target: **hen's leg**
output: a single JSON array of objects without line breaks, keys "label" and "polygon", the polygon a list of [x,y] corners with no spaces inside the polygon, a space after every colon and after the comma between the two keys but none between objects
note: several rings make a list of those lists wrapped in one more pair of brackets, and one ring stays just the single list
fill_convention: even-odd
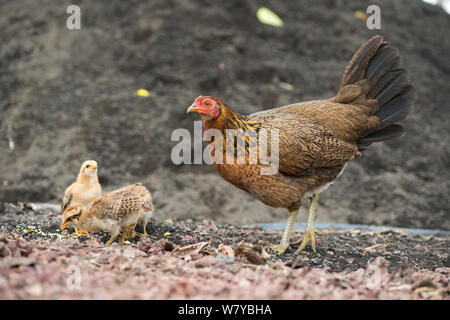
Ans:
[{"label": "hen's leg", "polygon": [[319,194],[315,194],[312,199],[309,212],[308,221],[307,223],[304,237],[300,240],[293,243],[291,244],[296,244],[300,242],[301,242],[301,246],[297,249],[297,253],[301,252],[306,246],[310,241],[314,252],[316,252],[315,239],[315,235],[316,233],[320,235],[319,231],[314,228],[314,223],[317,206],[318,198],[319,198]]},{"label": "hen's leg", "polygon": [[294,210],[289,212],[289,216],[286,227],[283,233],[281,241],[279,245],[274,245],[270,246],[271,249],[279,254],[280,254],[284,253],[289,246],[289,240],[291,236],[296,219],[298,214],[298,210]]}]

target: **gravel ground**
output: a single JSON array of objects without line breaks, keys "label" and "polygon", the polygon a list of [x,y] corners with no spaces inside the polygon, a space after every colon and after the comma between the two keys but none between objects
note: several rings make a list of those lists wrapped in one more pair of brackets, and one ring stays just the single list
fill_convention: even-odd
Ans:
[{"label": "gravel ground", "polygon": [[449,276],[450,272],[449,253],[450,239],[408,234],[394,230],[373,232],[349,231],[326,231],[318,240],[317,255],[309,248],[298,255],[293,248],[278,257],[266,245],[280,241],[281,233],[254,227],[240,227],[233,225],[216,225],[209,221],[151,221],[147,227],[150,237],[130,239],[131,245],[104,245],[110,235],[100,233],[89,236],[76,237],[71,231],[57,229],[61,220],[58,213],[49,209],[34,210],[27,204],[3,204],[0,207],[0,293],[0,299],[446,299],[450,298]]}]

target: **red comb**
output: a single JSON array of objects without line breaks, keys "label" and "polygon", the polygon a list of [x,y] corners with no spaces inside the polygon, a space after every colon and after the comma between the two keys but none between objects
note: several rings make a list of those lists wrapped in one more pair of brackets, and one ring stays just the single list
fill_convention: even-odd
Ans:
[{"label": "red comb", "polygon": [[195,104],[196,102],[196,104],[200,102],[203,98],[204,97],[200,96],[196,98],[194,102]]}]

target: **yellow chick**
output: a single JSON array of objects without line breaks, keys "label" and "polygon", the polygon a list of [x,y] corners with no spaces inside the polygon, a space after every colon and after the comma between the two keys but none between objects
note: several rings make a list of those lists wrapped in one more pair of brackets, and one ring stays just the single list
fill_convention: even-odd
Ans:
[{"label": "yellow chick", "polygon": [[[102,191],[101,186],[99,183],[97,174],[98,168],[97,161],[89,160],[83,163],[81,167],[76,181],[65,190],[65,193],[61,203],[61,212],[64,217],[64,213],[70,206],[86,206],[94,199],[100,195]],[[85,231],[74,228],[77,235],[87,234]]]}]

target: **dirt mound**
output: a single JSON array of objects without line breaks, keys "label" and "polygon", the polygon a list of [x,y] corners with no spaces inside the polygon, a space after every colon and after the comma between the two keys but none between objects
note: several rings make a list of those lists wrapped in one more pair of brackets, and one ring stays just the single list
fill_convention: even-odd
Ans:
[{"label": "dirt mound", "polygon": [[[251,196],[226,183],[206,165],[174,166],[170,159],[172,131],[178,127],[193,129],[193,118],[186,116],[185,110],[199,94],[216,95],[244,114],[267,108],[299,101],[333,96],[337,91],[342,73],[354,51],[373,34],[354,15],[355,10],[364,10],[370,4],[365,1],[321,2],[277,1],[207,1],[187,2],[156,0],[149,2],[120,0],[104,2],[81,1],[82,30],[67,30],[66,23],[68,2],[57,5],[52,1],[31,2],[26,5],[16,1],[1,3],[0,14],[0,133],[0,201],[59,201],[65,188],[75,177],[81,163],[88,158],[98,160],[100,167],[100,179],[106,190],[141,180],[152,190],[159,217],[210,218],[217,222],[242,223],[267,222],[286,219],[286,210],[266,207]],[[448,61],[450,17],[442,10],[419,1],[382,2],[382,34],[400,51],[419,96],[412,113],[404,122],[409,134],[401,139],[371,146],[361,158],[351,163],[338,183],[322,195],[318,221],[386,224],[407,227],[450,229],[449,178],[450,141],[446,108],[449,100],[450,66]],[[280,14],[286,24],[282,29],[260,24],[254,14],[261,4]],[[135,93],[140,87],[151,91],[148,98],[139,97]],[[16,145],[14,151],[9,151],[10,140]]]}]

